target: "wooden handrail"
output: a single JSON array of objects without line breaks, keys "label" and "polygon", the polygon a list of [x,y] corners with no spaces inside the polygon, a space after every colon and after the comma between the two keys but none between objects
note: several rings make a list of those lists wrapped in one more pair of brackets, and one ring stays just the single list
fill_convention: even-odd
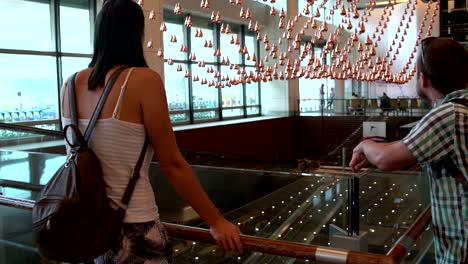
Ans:
[{"label": "wooden handrail", "polygon": [[[338,263],[359,264],[366,263],[370,264],[385,263],[393,263],[392,259],[383,255],[371,253],[350,251],[334,248],[324,247],[300,243],[269,239],[245,235],[241,235],[241,239],[245,250],[300,259],[305,259],[321,263]],[[163,224],[172,237],[211,244],[216,244],[216,243],[208,230],[199,228],[179,225],[168,223]]]},{"label": "wooden handrail", "polygon": [[405,233],[393,246],[386,255],[392,258],[396,263],[400,263],[402,261],[409,249],[411,249],[414,243],[421,235],[424,230],[431,221],[431,208],[429,205]]},{"label": "wooden handrail", "polygon": [[[306,259],[320,263],[327,263],[360,264],[364,263],[373,264],[395,264],[393,257],[370,253],[350,251],[339,249],[285,241],[275,240],[244,235],[240,236],[245,250],[302,259]],[[176,238],[189,240],[203,243],[216,244],[209,231],[205,229],[168,223],[163,223],[170,236]],[[21,209],[32,210],[35,201],[8,197],[0,195],[0,205],[18,208]]]}]

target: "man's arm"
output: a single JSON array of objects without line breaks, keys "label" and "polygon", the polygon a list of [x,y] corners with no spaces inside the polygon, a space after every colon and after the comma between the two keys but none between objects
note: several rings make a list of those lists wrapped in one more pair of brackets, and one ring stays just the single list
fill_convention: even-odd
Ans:
[{"label": "man's arm", "polygon": [[357,171],[366,166],[371,164],[384,171],[399,170],[417,162],[416,158],[401,141],[397,141],[389,143],[379,143],[369,140],[363,140],[353,151],[353,156],[349,166],[355,171]]}]

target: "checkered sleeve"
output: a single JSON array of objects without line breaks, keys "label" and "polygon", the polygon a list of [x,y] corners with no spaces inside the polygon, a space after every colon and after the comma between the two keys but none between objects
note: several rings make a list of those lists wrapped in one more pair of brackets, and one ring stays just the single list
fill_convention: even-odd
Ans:
[{"label": "checkered sleeve", "polygon": [[460,105],[454,105],[456,114],[455,118],[455,151],[457,159],[456,160],[456,164],[458,168],[462,173],[468,182],[468,108]]},{"label": "checkered sleeve", "polygon": [[444,104],[434,109],[425,116],[411,131],[402,141],[413,155],[417,158],[418,162],[422,163],[430,161],[437,161],[452,151],[454,146],[453,142],[454,140],[454,129],[455,121],[452,104]]}]

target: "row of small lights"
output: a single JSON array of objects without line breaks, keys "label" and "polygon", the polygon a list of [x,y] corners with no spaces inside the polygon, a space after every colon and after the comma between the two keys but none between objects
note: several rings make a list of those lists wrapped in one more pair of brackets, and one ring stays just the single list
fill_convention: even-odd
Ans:
[{"label": "row of small lights", "polygon": [[[289,199],[292,201],[299,197],[300,196],[306,194],[305,192],[298,191],[297,195],[295,196],[289,196]],[[279,204],[278,206],[272,205],[271,207],[271,211],[274,211],[279,208]],[[282,207],[286,202],[285,201],[285,200],[280,201]],[[261,215],[264,216],[265,214],[265,210],[261,210]],[[305,191],[309,191],[309,190],[309,186],[304,188]],[[319,208],[316,212],[320,213],[323,211]],[[282,217],[283,216],[278,216],[277,219],[281,221]],[[199,258],[200,257],[196,256],[194,258],[197,262]],[[249,218],[250,220],[254,220],[255,218],[251,216]],[[198,244],[195,242],[192,242],[193,247],[194,246]],[[271,225],[271,221],[269,221],[266,226]],[[237,224],[240,226],[243,224],[239,221]],[[287,230],[293,230],[294,228],[295,227],[291,227]],[[314,187],[315,185],[310,183],[310,187]],[[314,216],[310,213],[309,218],[311,218]],[[212,253],[213,253],[217,252],[213,248]],[[321,182],[320,178],[317,182],[317,184]],[[292,211],[288,211],[288,215],[292,213]],[[299,224],[303,224],[303,221],[299,221]],[[318,232],[313,232],[314,237],[317,233]],[[281,234],[279,234],[277,238],[281,238]],[[315,198],[319,197],[316,195],[314,195],[314,199]],[[175,249],[175,253],[176,252],[180,251],[177,249]],[[241,257],[237,257],[238,260],[241,260]],[[259,231],[261,230],[257,228],[255,231]],[[319,193],[324,194],[323,190]],[[333,199],[333,202],[336,202],[336,199]],[[310,200],[306,200],[305,202],[310,202]],[[336,185],[333,182],[332,186]],[[330,205],[326,204],[327,208]],[[341,192],[339,196],[342,196]],[[299,207],[300,209],[300,205],[296,205]],[[323,225],[324,228],[327,225]],[[305,241],[308,238],[304,238]],[[314,189],[310,189],[312,192],[313,190]],[[342,215],[342,213],[339,214]]]},{"label": "row of small lights", "polygon": [[[289,196],[290,200],[294,200],[303,194],[300,190],[296,196]],[[270,210],[274,210],[279,207],[272,205]],[[378,199],[383,202],[384,195]],[[306,186],[303,190],[307,191],[310,189]],[[281,203],[283,206],[286,202],[282,199]],[[322,213],[321,209],[317,209],[317,213]],[[265,215],[265,211],[261,210],[261,215]],[[254,217],[250,216],[249,219],[254,221]],[[332,222],[336,222],[336,218],[332,218]],[[390,213],[394,213],[396,212],[393,208]],[[301,224],[301,226],[304,222],[301,220],[298,225]],[[292,230],[295,228],[291,226],[288,230]],[[260,231],[260,228],[255,228],[255,231]],[[375,232],[374,228],[369,230],[372,232]],[[386,191],[385,196],[387,196],[390,194]],[[311,218],[314,216],[310,213],[309,218]],[[282,218],[282,216],[277,217],[280,221]],[[283,236],[279,233],[278,238],[280,238]],[[304,241],[306,241],[309,239],[305,236]],[[377,186],[377,182],[374,181],[373,184]],[[320,193],[322,194],[325,192],[321,189]],[[217,251],[213,248],[212,252],[214,253]],[[343,193],[339,193],[339,196],[342,197]],[[313,232],[314,237],[318,232]],[[194,260],[199,260],[198,255]],[[321,182],[321,180],[317,180],[317,184]],[[239,227],[243,223],[238,222]],[[192,245],[196,245],[196,242],[192,242]],[[378,204],[374,202],[374,206],[377,206]],[[388,246],[384,244],[384,248],[387,248]],[[311,184],[310,187],[314,187],[314,184]],[[372,189],[372,186],[368,186],[369,189]],[[393,191],[393,188],[389,188],[390,191]],[[323,228],[326,228],[326,225],[322,225]],[[241,260],[241,257],[237,257],[238,260]],[[391,185],[395,188],[395,183]],[[361,192],[365,195],[365,190]],[[293,211],[288,211],[289,215]],[[269,225],[271,224],[271,221],[266,224]],[[410,192],[414,191],[411,187]],[[331,201],[336,202],[335,198]],[[328,203],[324,206],[329,207]],[[415,183],[414,185],[415,189],[417,186]],[[408,193],[405,193],[405,196],[408,196]],[[317,195],[314,195],[314,198],[317,198]],[[308,199],[304,202],[310,202]],[[175,252],[178,252],[178,249],[175,249]],[[419,203],[419,207],[423,206]],[[415,209],[414,211],[416,212],[419,210]],[[339,215],[341,216],[342,214],[340,211]],[[379,226],[383,223],[379,222]],[[334,183],[331,185],[333,186],[336,184]],[[396,233],[399,235],[401,232]],[[346,189],[345,192],[349,192]],[[297,206],[300,208],[300,205]],[[388,215],[385,216],[388,218]],[[412,218],[412,215],[409,216]],[[370,209],[367,211],[371,211]],[[400,200],[403,201],[403,199]],[[364,215],[361,216],[364,217]],[[330,245],[330,243],[327,244]],[[410,255],[410,253],[407,254]]]},{"label": "row of small lights", "polygon": [[[385,197],[390,195],[389,194],[388,192],[385,192],[383,196],[378,199],[382,202],[383,202]],[[418,209],[414,209],[414,212],[408,216],[410,217],[408,218],[412,219],[414,215],[414,213],[418,213]],[[389,188],[389,191],[393,191],[393,187],[397,186],[395,185],[397,184],[393,183],[391,188]],[[395,215],[396,211],[397,210],[393,209],[390,212]],[[374,233],[375,231],[375,229],[369,229],[370,232]],[[376,207],[378,206],[378,203],[376,203],[372,204]],[[417,188],[417,184],[413,184],[413,187],[416,188]],[[413,192],[413,188],[411,188],[408,190],[411,192]],[[407,193],[403,194],[407,197],[410,195]],[[402,198],[400,201],[409,201],[407,200]],[[420,203],[419,202],[418,207],[422,207],[422,204]],[[380,220],[377,224],[382,225],[382,223]],[[390,216],[387,214],[386,213],[385,218],[387,218]],[[386,248],[389,246],[386,244],[385,243],[384,248]],[[372,189],[372,185],[368,186],[369,189]],[[363,218],[366,216],[363,214],[360,216]],[[397,231],[397,236],[401,234],[399,233],[401,232]],[[373,184],[375,185],[378,183],[374,181]],[[402,224],[406,224],[406,221],[403,221]],[[365,194],[365,190],[360,193]],[[369,207],[368,212],[372,211],[371,210]]]}]

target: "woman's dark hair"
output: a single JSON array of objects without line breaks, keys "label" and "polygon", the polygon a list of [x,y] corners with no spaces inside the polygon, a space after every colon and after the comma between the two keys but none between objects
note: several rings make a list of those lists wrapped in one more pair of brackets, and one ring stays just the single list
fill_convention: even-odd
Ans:
[{"label": "woman's dark hair", "polygon": [[132,67],[148,67],[144,57],[143,47],[144,27],[145,19],[144,14],[140,6],[132,0],[109,0],[104,2],[103,6],[97,17],[95,24],[94,49],[93,58],[89,66],[93,68],[88,81],[88,90],[94,90],[99,86],[104,85],[106,75],[110,69],[117,65],[126,65]]},{"label": "woman's dark hair", "polygon": [[443,94],[446,95],[454,91],[467,88],[468,80],[468,51],[458,42],[449,38],[441,37],[431,37],[421,41],[421,51],[417,61],[417,68],[418,78],[421,71],[430,80],[434,88]]}]

